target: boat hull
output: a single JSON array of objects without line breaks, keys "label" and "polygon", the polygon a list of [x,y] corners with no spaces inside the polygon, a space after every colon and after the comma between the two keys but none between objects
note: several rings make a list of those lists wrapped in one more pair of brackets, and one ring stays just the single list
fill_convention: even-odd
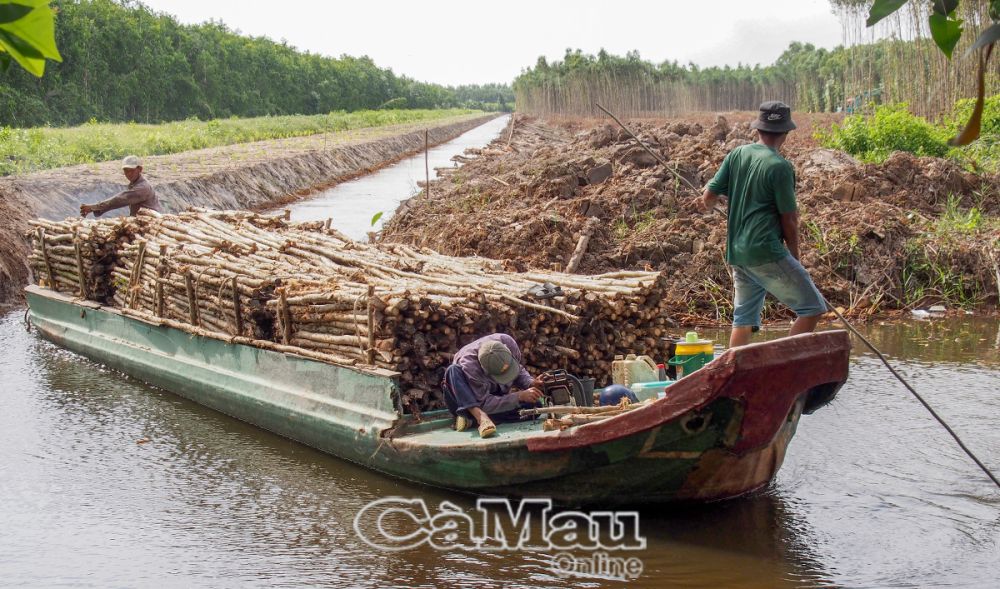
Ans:
[{"label": "boat hull", "polygon": [[216,410],[339,457],[411,481],[466,492],[528,497],[548,497],[565,504],[624,504],[719,500],[746,494],[769,484],[779,468],[804,408],[809,409],[810,391],[821,387],[830,399],[847,377],[849,342],[845,332],[829,332],[789,338],[730,351],[704,368],[671,386],[671,396],[614,418],[561,431],[543,432],[538,421],[499,425],[498,436],[483,441],[474,431],[454,432],[446,414],[411,416],[400,411],[398,374],[392,372],[337,366],[298,356],[189,333],[37,287],[26,289],[33,325],[43,337],[83,355]]}]

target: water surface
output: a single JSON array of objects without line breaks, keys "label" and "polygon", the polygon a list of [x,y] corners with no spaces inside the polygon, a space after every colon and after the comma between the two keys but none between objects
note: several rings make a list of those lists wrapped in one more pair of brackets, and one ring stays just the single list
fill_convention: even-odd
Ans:
[{"label": "water surface", "polygon": [[[421,190],[416,183],[425,181],[426,173],[424,152],[389,165],[375,173],[342,183],[311,196],[290,206],[292,221],[310,221],[332,219],[331,225],[354,239],[365,239],[368,231],[377,231],[389,220],[401,202],[415,195]],[[509,120],[509,115],[504,115],[466,132],[453,140],[431,148],[428,152],[430,176],[433,180],[436,176],[434,168],[451,167],[457,165],[450,159],[455,155],[462,154],[466,148],[476,148],[484,146],[498,136]],[[381,216],[373,226],[371,220],[380,212]]]}]

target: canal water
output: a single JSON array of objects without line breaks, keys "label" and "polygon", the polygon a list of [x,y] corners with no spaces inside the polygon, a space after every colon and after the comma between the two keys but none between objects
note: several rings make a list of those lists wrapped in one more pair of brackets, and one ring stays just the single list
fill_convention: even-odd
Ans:
[{"label": "canal water", "polygon": [[[450,158],[463,153],[466,148],[481,148],[498,136],[507,124],[510,115],[505,115],[492,120],[461,135],[455,139],[432,148],[427,153],[428,164],[425,168],[425,153],[403,159],[372,174],[339,184],[289,206],[292,221],[310,221],[331,219],[331,225],[354,239],[365,239],[367,232],[379,230],[391,217],[401,202],[421,192],[416,182],[424,182],[428,167],[432,178],[436,177],[434,168],[449,167],[456,165]],[[382,215],[372,224],[373,219],[378,214]]]},{"label": "canal water", "polygon": [[[433,509],[443,500],[473,511],[471,498],[387,478],[239,422],[60,349],[25,330],[21,310],[0,317],[0,586],[178,587],[201,586],[498,587],[593,587],[622,585],[615,582],[559,577],[552,571],[552,552],[441,552],[426,546],[394,553],[366,546],[352,524],[362,507],[388,495],[423,500]],[[881,365],[856,342],[850,379],[833,405],[803,419],[775,484],[757,496],[710,505],[640,509],[638,531],[647,547],[625,555],[640,560],[643,572],[634,584],[646,587],[994,587],[1000,570],[1000,494]],[[967,317],[870,326],[866,332],[994,471],[1000,471],[1000,319]],[[397,198],[408,197],[413,187],[397,187]],[[352,202],[362,220],[372,211]],[[782,330],[767,330],[759,337],[778,337]],[[724,342],[725,332],[708,332],[708,336]]]}]

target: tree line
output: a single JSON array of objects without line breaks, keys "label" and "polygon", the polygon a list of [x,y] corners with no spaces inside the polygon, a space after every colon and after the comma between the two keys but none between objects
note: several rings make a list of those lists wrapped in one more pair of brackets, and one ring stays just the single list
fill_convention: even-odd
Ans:
[{"label": "tree line", "polygon": [[[984,92],[988,96],[1000,91],[1000,58],[985,64],[985,88],[977,89],[977,60],[966,53],[978,36],[988,38],[993,30],[1000,37],[1000,26],[994,17],[1000,0],[950,2],[946,18],[934,12],[938,4],[917,6],[911,14],[887,19],[880,37],[868,29],[870,0],[832,0],[833,7],[839,12],[849,44],[831,49],[818,48],[808,43],[793,42],[771,65],[738,64],[734,66],[707,67],[670,61],[656,63],[642,59],[636,51],[619,57],[602,50],[595,55],[567,49],[562,59],[551,62],[542,57],[513,81],[519,112],[589,116],[600,114],[592,105],[597,101],[627,116],[669,116],[691,111],[754,110],[764,99],[781,99],[799,110],[822,112],[857,111],[878,103],[908,103],[912,112],[936,118],[951,112],[958,100]],[[948,41],[955,54],[953,61],[939,50],[939,40],[926,36],[923,10],[933,17],[963,23],[966,34]],[[881,3],[896,6],[904,4],[905,0],[885,1]]]},{"label": "tree line", "polygon": [[343,56],[336,58],[300,51],[284,42],[238,34],[219,21],[186,26],[167,14],[157,13],[138,2],[103,0],[59,0],[51,3],[56,11],[56,41],[63,62],[49,62],[45,75],[39,79],[16,67],[0,74],[0,126],[72,125],[90,121],[157,123],[194,117],[201,119],[293,114],[308,114],[386,108],[474,108],[486,110],[511,110],[514,96],[508,85],[494,84],[451,87],[417,81],[377,65],[368,57]]},{"label": "tree line", "polygon": [[700,110],[753,110],[762,101],[771,98],[781,99],[801,110],[832,111],[843,105],[846,96],[842,76],[846,57],[841,49],[829,50],[796,42],[790,45],[774,64],[767,66],[740,64],[735,66],[701,67],[693,63],[683,65],[674,60],[657,63],[642,59],[636,51],[619,57],[602,50],[596,55],[568,49],[562,59],[551,63],[543,57],[514,80],[513,86],[519,110],[544,114],[570,114],[584,116],[596,114],[592,103],[601,102],[628,116],[671,115]]}]

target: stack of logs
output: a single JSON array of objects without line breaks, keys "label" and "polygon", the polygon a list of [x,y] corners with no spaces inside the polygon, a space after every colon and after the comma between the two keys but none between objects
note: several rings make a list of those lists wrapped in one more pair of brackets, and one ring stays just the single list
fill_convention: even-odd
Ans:
[{"label": "stack of logs", "polygon": [[29,222],[33,229],[28,236],[34,244],[29,261],[35,275],[51,289],[104,303],[109,301],[113,293],[113,286],[110,277],[120,247],[128,238],[128,225],[121,219],[93,220],[74,219],[58,222],[36,219]]},{"label": "stack of logs", "polygon": [[[507,272],[501,262],[479,258],[457,258],[403,245],[373,245],[355,242],[322,223],[292,223],[282,218],[249,213],[196,210],[171,216],[143,215],[119,222],[128,226],[129,243],[120,243],[112,280],[115,305],[127,312],[216,337],[297,353],[338,364],[375,366],[400,373],[404,405],[420,411],[444,406],[439,391],[440,372],[462,345],[494,331],[510,333],[521,346],[526,366],[532,373],[558,368],[606,382],[615,354],[636,353],[666,359],[665,277],[655,272],[621,272],[588,277],[547,271]],[[562,289],[556,298],[538,299],[526,293],[533,287],[548,282],[548,290]]]}]

